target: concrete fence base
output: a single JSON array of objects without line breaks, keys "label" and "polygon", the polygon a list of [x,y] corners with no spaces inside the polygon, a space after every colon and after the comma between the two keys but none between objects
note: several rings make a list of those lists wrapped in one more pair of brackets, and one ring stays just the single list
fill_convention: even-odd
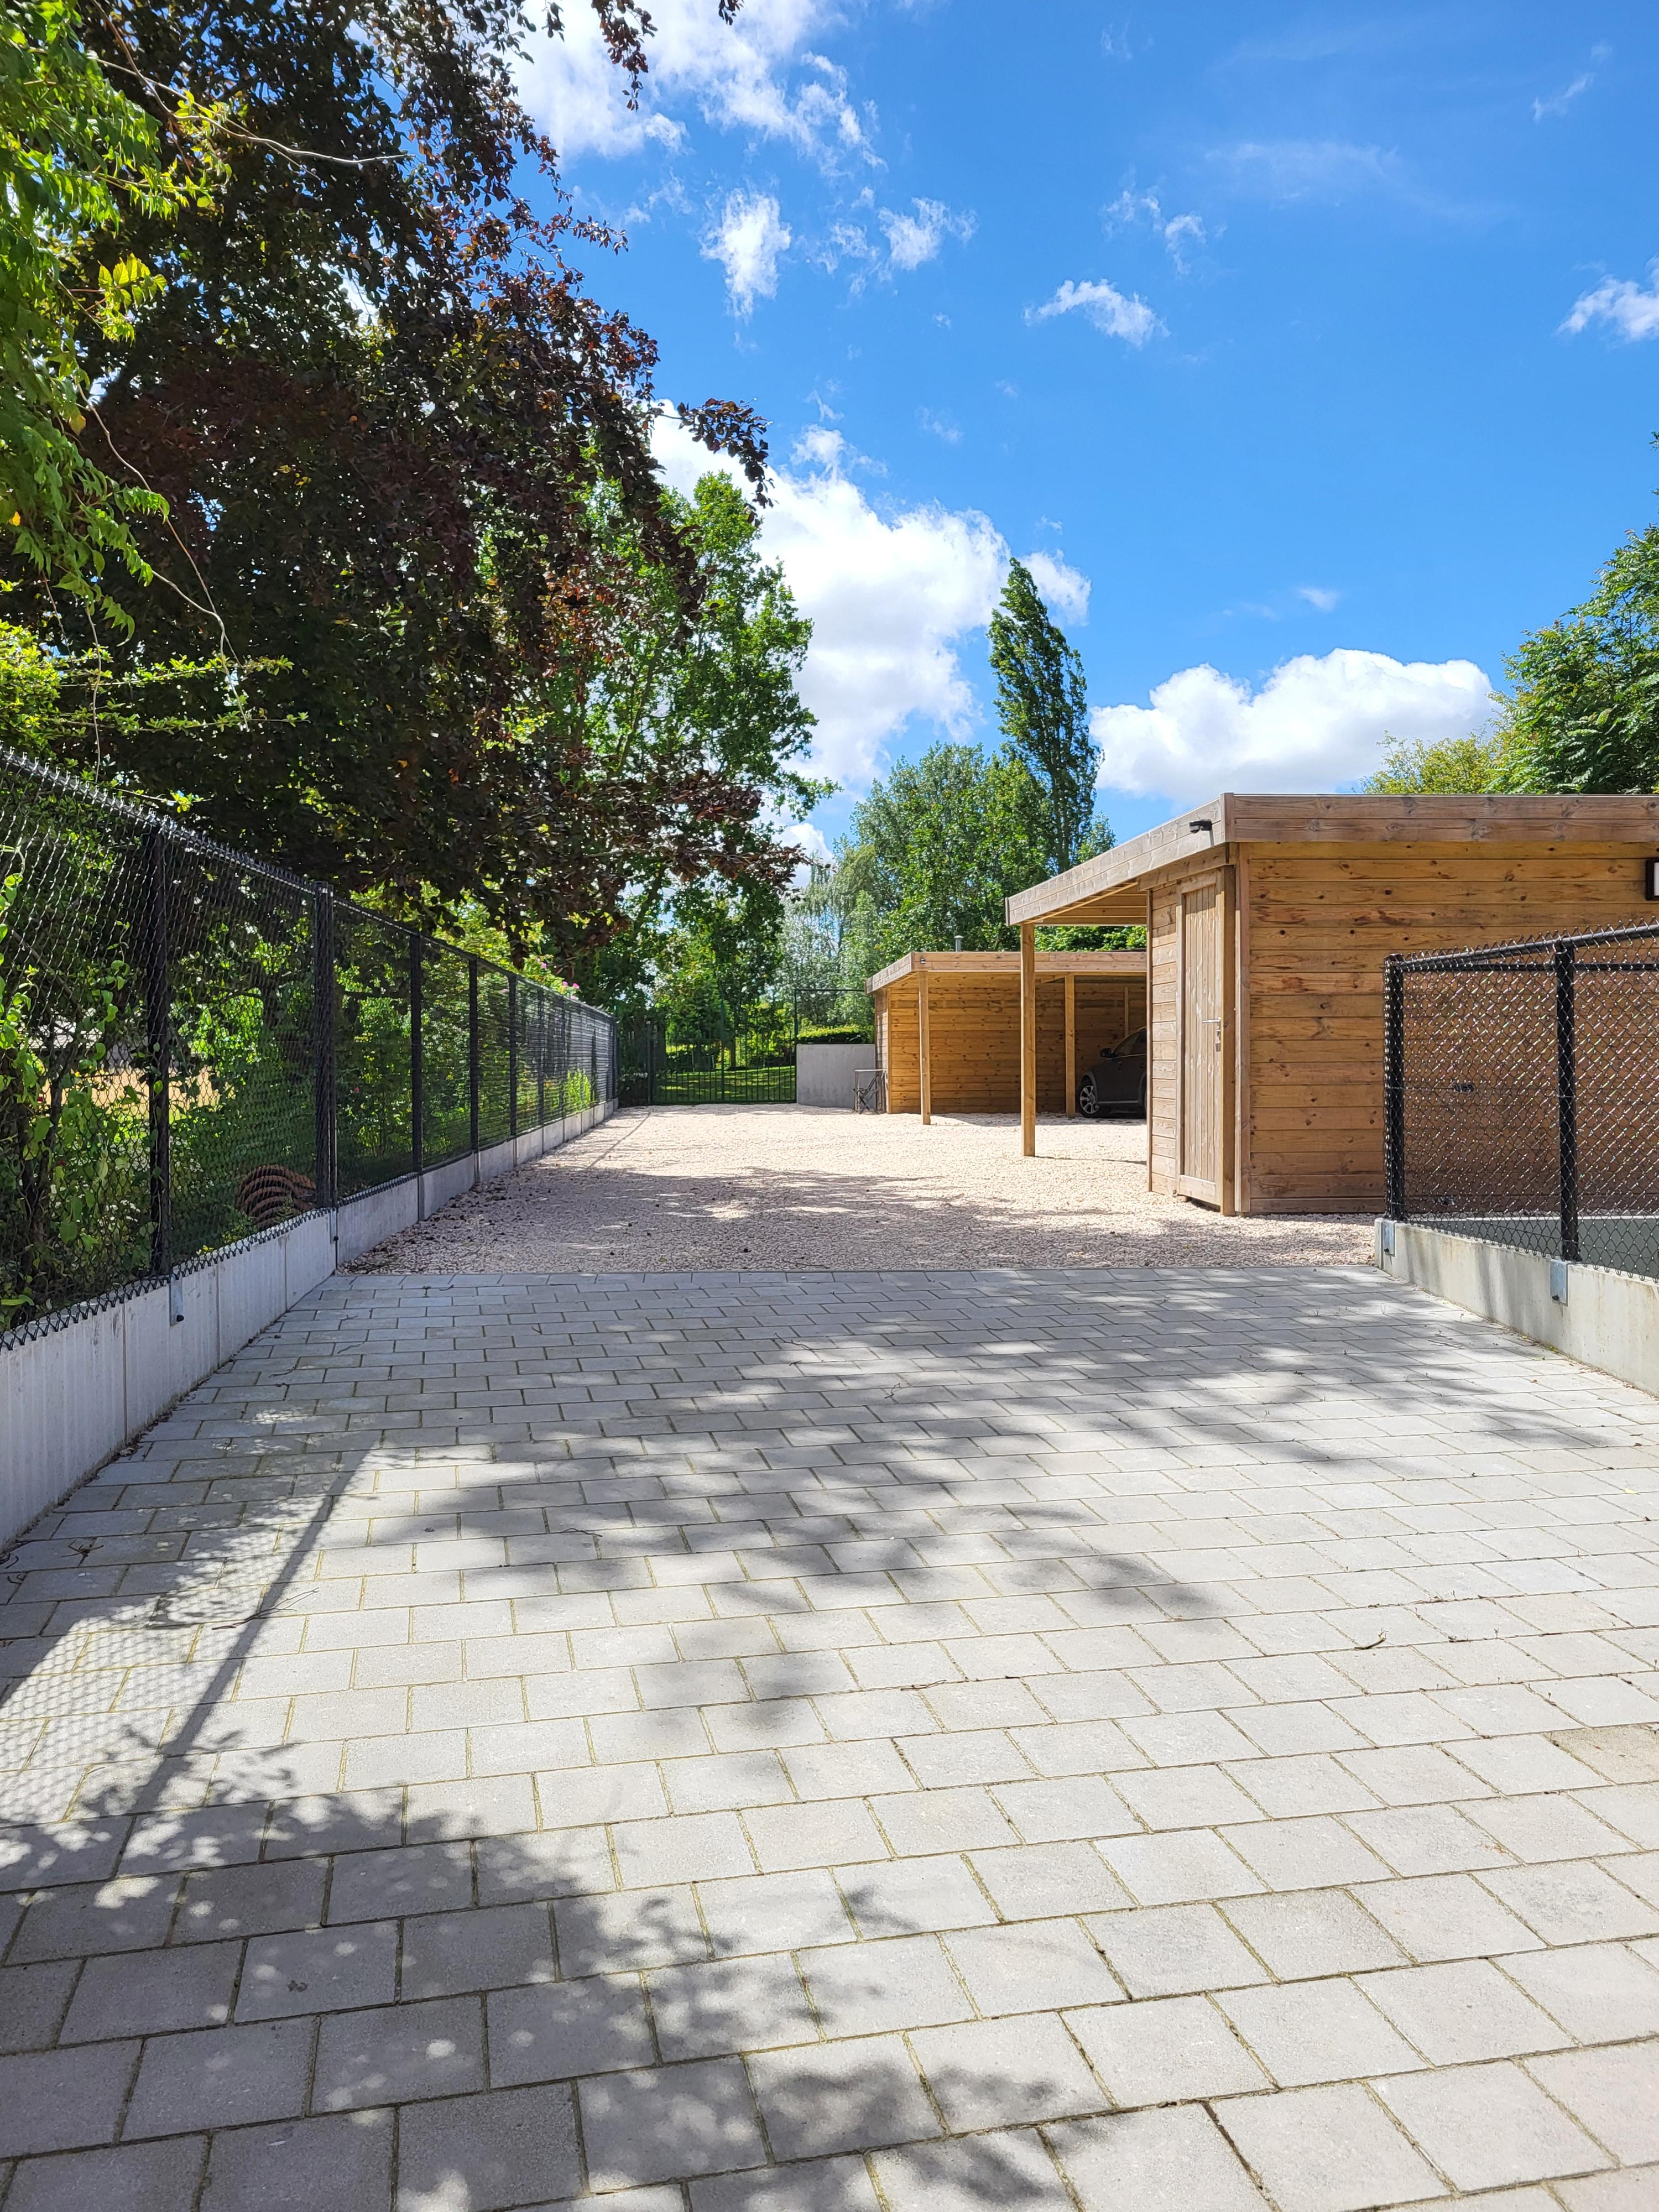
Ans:
[{"label": "concrete fence base", "polygon": [[349,1198],[333,1213],[313,1212],[182,1267],[173,1277],[64,1317],[0,1351],[0,1546],[11,1539],[341,1265],[433,1213],[460,1193],[555,1149],[611,1115],[615,1106],[605,1103],[423,1172]]},{"label": "concrete fence base", "polygon": [[1533,1252],[1412,1222],[1380,1221],[1376,1224],[1376,1264],[1393,1279],[1419,1287],[1584,1364],[1659,1395],[1659,1280],[1589,1264],[1563,1262]]}]

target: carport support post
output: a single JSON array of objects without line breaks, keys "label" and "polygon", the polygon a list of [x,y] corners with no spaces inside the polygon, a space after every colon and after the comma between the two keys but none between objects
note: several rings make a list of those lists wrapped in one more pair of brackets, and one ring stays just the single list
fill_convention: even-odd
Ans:
[{"label": "carport support post", "polygon": [[1020,1085],[1022,1156],[1035,1157],[1036,1109],[1036,924],[1020,924]]},{"label": "carport support post", "polygon": [[925,1126],[931,1124],[932,1103],[930,1042],[930,999],[929,979],[925,954],[918,954],[918,1003],[920,1108],[921,1122]]},{"label": "carport support post", "polygon": [[1065,1109],[1066,1118],[1075,1118],[1077,1111],[1076,1093],[1077,1085],[1075,1014],[1075,976],[1068,973],[1064,981],[1066,1095]]},{"label": "carport support post", "polygon": [[1557,944],[1554,957],[1556,991],[1559,1240],[1561,1260],[1577,1262],[1580,1258],[1575,947],[1569,939]]}]

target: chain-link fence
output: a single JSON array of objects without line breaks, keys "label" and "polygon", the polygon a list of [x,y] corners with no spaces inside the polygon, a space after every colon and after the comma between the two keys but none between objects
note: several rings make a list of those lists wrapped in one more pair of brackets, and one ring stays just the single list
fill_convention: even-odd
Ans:
[{"label": "chain-link fence", "polygon": [[615,1025],[611,1017],[210,842],[51,768],[0,751],[0,1333],[157,1275],[281,1223],[616,1097]]},{"label": "chain-link fence", "polygon": [[1439,954],[1391,957],[1386,969],[1385,1138],[1389,1216],[1423,1222],[1556,1257],[1659,1276],[1659,924]]}]

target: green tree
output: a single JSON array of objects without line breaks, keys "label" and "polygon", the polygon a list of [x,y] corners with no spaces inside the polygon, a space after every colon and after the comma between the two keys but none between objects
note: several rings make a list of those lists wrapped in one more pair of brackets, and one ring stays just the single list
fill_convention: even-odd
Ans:
[{"label": "green tree", "polygon": [[1046,794],[1025,763],[1008,748],[991,757],[975,744],[947,744],[933,746],[919,762],[900,763],[854,809],[848,834],[837,848],[836,894],[865,957],[874,969],[912,949],[950,949],[959,934],[965,950],[1006,947],[1018,941],[1004,921],[1004,899],[1049,873]]},{"label": "green tree", "polygon": [[[148,216],[152,228],[169,222],[191,189],[190,159],[164,160],[157,123],[112,85],[81,40],[78,12],[70,0],[0,0],[0,519],[9,522],[13,562],[122,627],[131,619],[103,586],[105,566],[112,562],[143,583],[150,569],[133,532],[138,518],[165,516],[165,501],[139,483],[116,482],[81,441],[93,408],[88,370],[76,341],[88,326],[110,345],[130,338],[135,313],[157,293],[158,279],[118,242],[134,216]],[[174,145],[204,157],[195,167],[205,175],[204,128],[210,120],[185,100],[173,102],[168,122]]]},{"label": "green tree", "polygon": [[1361,787],[1367,793],[1389,795],[1475,793],[1508,789],[1509,746],[1506,734],[1501,730],[1490,733],[1474,732],[1466,737],[1437,741],[1392,741],[1387,745],[1381,767]]},{"label": "green tree", "polygon": [[1659,787],[1659,525],[1629,537],[1603,568],[1591,597],[1553,624],[1528,635],[1505,665],[1514,688],[1506,705],[1504,731],[1505,788],[1578,793],[1650,792]]},{"label": "green tree", "polygon": [[[661,853],[696,871],[731,860],[733,828],[755,820],[753,794],[699,763],[644,762],[610,789],[594,772],[584,716],[547,710],[545,675],[571,662],[568,691],[587,680],[586,639],[609,620],[614,507],[690,614],[700,576],[649,454],[657,355],[649,337],[591,298],[569,254],[621,242],[571,212],[514,83],[528,22],[517,0],[471,0],[460,9],[393,0],[367,11],[337,0],[86,0],[88,43],[164,134],[189,96],[216,109],[224,161],[210,206],[126,210],[121,243],[155,273],[122,328],[83,319],[79,365],[100,391],[97,432],[167,507],[130,522],[155,585],[120,574],[105,584],[136,628],[128,662],[218,661],[234,739],[211,747],[164,723],[131,731],[98,759],[137,790],[188,796],[203,828],[359,892],[378,885],[403,912],[436,920],[471,897],[510,933],[542,922],[559,961],[623,927],[609,857]],[[679,410],[693,434],[762,477],[762,426],[746,409],[712,400]],[[628,0],[595,0],[617,59],[642,68],[644,17]],[[80,653],[94,632],[52,592],[20,590],[43,633]],[[784,865],[757,836],[739,864]],[[27,562],[0,580],[27,586]]]},{"label": "green tree", "polygon": [[1012,563],[1001,599],[989,623],[990,663],[996,676],[998,718],[1009,745],[1033,775],[1042,792],[1047,874],[1063,872],[1102,847],[1093,805],[1100,756],[1088,729],[1085,682],[1080,657],[1053,620],[1029,570],[1016,560]]},{"label": "green tree", "polygon": [[[665,495],[672,525],[696,566],[694,611],[685,614],[676,581],[614,506],[608,522],[616,560],[604,617],[572,641],[541,701],[554,722],[570,713],[579,717],[597,791],[674,793],[675,810],[659,811],[663,835],[621,836],[603,862],[605,898],[625,923],[577,967],[586,996],[619,1011],[640,1011],[684,959],[708,956],[726,969],[744,971],[730,986],[738,1002],[775,966],[787,887],[802,857],[777,826],[804,817],[833,787],[805,772],[814,720],[797,690],[811,633],[777,566],[761,557],[757,515],[728,477],[713,472],[700,479],[690,500]],[[735,794],[710,833],[707,811],[723,793]]]}]

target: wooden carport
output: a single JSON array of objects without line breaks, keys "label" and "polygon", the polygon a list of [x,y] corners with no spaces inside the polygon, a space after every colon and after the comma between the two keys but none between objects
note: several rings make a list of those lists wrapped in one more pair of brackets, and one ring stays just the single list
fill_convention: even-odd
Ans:
[{"label": "wooden carport", "polygon": [[[1015,1112],[1020,1107],[1023,1038],[1020,955],[1016,951],[910,952],[870,978],[866,986],[874,1003],[877,1049],[889,1112],[919,1112],[926,1123],[934,1112]],[[1031,1032],[1032,1094],[1045,1111],[1074,1114],[1078,1077],[1103,1051],[1146,1024],[1146,955],[1140,951],[1035,952]]]},{"label": "wooden carport", "polygon": [[[1217,1206],[1224,1212],[1379,1212],[1383,1206],[1383,963],[1389,953],[1443,950],[1651,919],[1644,862],[1659,854],[1659,795],[1271,796],[1226,794],[1007,900],[1006,919],[1021,928],[1026,1036],[1036,1021],[1036,928],[1057,923],[1145,923],[1148,934],[1148,1176],[1151,1188]],[[1028,1079],[1021,1095],[1024,1149],[1033,1152],[1039,1086]]]}]

